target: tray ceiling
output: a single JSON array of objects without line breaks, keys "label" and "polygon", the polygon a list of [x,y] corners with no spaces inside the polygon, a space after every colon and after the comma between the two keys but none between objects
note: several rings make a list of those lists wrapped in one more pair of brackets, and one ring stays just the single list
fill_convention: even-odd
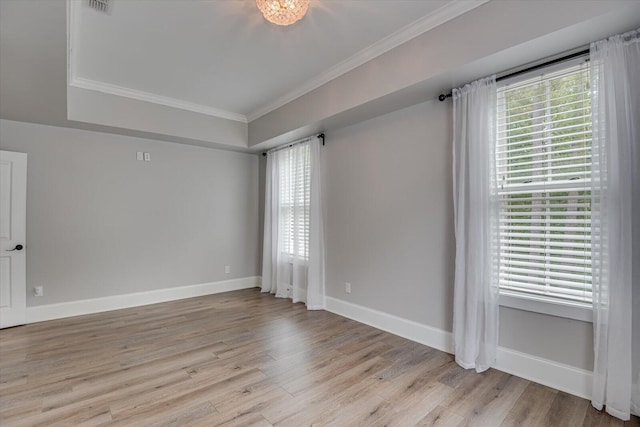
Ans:
[{"label": "tray ceiling", "polygon": [[71,85],[135,98],[240,121],[254,118],[296,97],[429,28],[482,3],[414,0],[353,0],[345,1],[313,0],[307,16],[292,27],[278,27],[265,21],[252,0],[200,1],[112,0],[110,15],[88,8],[87,1],[71,1]]}]

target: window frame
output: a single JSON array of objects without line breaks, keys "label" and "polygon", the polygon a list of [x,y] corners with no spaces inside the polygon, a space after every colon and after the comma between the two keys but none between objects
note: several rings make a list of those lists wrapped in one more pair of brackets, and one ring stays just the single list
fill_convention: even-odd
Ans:
[{"label": "window frame", "polygon": [[[286,161],[278,160],[284,163],[289,170],[285,171],[282,164],[279,165],[280,170],[280,182],[278,212],[282,227],[287,217],[293,224],[296,213],[296,201],[289,203],[283,200],[283,179],[288,175],[293,173],[292,169],[291,158]],[[310,225],[307,223],[304,242],[304,254],[299,254],[295,246],[295,239],[290,239],[293,235],[289,232],[288,245],[289,251],[281,250],[281,256],[285,258],[289,264],[298,264],[305,265],[309,259],[309,241]],[[305,167],[303,170],[303,178],[310,186],[311,172],[310,155],[311,155],[309,146],[303,143],[285,150],[276,154],[281,156],[288,155],[294,150],[305,150]],[[306,200],[311,195],[306,193],[303,207],[305,212],[303,216],[306,222],[310,222],[310,199]],[[283,233],[281,229],[278,234]],[[282,237],[278,235],[278,240]]]},{"label": "window frame", "polygon": [[[499,296],[499,306],[528,311],[587,322],[593,322],[593,312],[592,303],[554,299],[540,295],[529,294],[529,295],[503,289],[497,284]],[[497,88],[518,83],[527,80],[543,75],[552,73],[576,66],[589,61],[589,54],[582,56],[556,64],[512,77],[501,81],[497,84]],[[498,116],[498,111],[496,111],[496,119]]]}]

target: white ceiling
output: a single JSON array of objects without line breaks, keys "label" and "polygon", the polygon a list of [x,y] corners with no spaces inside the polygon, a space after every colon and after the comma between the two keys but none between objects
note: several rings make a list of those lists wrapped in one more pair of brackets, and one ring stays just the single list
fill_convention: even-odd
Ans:
[{"label": "white ceiling", "polygon": [[451,19],[453,15],[443,13],[462,3],[443,0],[312,0],[307,17],[290,27],[279,27],[264,21],[253,0],[194,1],[190,0],[112,0],[111,13],[107,15],[88,8],[86,0],[73,2],[71,30],[72,37],[71,74],[75,79],[117,94],[131,94],[183,106],[198,107],[204,112],[241,121],[247,116],[251,119],[267,112],[279,100],[298,96],[342,72],[346,71],[388,48],[399,34],[411,34],[411,27],[432,17]]}]

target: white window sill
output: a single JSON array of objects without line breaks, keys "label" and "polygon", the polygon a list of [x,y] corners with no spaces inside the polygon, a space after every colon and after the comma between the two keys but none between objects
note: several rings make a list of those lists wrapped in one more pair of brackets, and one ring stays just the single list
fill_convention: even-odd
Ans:
[{"label": "white window sill", "polygon": [[593,314],[592,307],[587,304],[564,302],[551,301],[542,297],[528,296],[524,296],[517,294],[501,291],[499,299],[500,306],[540,313],[587,322],[593,322]]}]

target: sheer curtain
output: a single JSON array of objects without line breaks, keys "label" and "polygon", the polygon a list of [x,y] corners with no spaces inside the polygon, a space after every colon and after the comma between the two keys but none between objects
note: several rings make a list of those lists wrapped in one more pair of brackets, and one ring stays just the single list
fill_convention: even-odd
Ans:
[{"label": "sheer curtain", "polygon": [[607,413],[627,421],[632,413],[640,415],[640,171],[640,32],[634,31],[592,44],[590,50],[593,128],[592,151],[592,231],[592,246],[593,266],[594,348],[595,354],[592,403],[598,410],[605,406]]},{"label": "sheer curtain", "polygon": [[308,309],[325,309],[324,240],[321,195],[320,156],[320,139],[315,137],[308,141],[285,148],[268,152],[266,176],[262,283],[262,291],[273,293],[276,297],[291,298],[294,302],[304,302]]},{"label": "sheer curtain", "polygon": [[460,366],[482,372],[495,363],[498,335],[498,223],[498,200],[495,169],[496,84],[495,77],[480,80],[453,91],[453,169],[454,223],[456,243],[453,332],[455,359]]}]

